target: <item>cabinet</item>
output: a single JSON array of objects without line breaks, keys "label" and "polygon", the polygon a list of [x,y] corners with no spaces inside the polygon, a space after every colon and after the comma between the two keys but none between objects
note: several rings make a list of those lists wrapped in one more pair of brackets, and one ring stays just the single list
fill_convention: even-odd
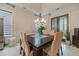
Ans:
[{"label": "cabinet", "polygon": [[79,28],[75,28],[74,31],[74,35],[72,35],[72,44],[78,48],[79,48]]},{"label": "cabinet", "polygon": [[79,48],[79,36],[77,36],[73,35],[72,38],[72,44],[78,48]]}]

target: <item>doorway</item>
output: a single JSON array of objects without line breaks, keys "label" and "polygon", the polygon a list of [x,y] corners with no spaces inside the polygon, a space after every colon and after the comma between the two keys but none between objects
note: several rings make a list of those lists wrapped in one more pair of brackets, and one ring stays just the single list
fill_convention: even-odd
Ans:
[{"label": "doorway", "polygon": [[69,25],[68,18],[68,14],[64,15],[52,18],[51,21],[51,30],[54,32],[63,32],[63,39],[67,39],[66,35],[69,30],[68,29],[68,23]]}]

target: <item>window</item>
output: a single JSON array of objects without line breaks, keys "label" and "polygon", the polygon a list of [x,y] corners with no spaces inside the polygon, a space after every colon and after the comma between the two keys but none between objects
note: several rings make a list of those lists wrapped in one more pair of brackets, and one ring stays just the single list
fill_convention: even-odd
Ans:
[{"label": "window", "polygon": [[59,18],[59,31],[62,32],[66,32],[67,30],[67,16],[63,16]]},{"label": "window", "polygon": [[51,30],[55,32],[59,32],[58,31],[62,32],[66,32],[68,29],[68,15],[65,15],[61,16],[55,17],[51,19]]},{"label": "window", "polygon": [[63,32],[64,36],[62,37],[66,39],[65,34],[67,33],[68,29],[68,15],[64,15],[62,16],[55,17],[51,19],[51,30],[54,32]]},{"label": "window", "polygon": [[55,32],[57,31],[57,18],[53,18],[52,21],[52,31]]},{"label": "window", "polygon": [[4,29],[4,36],[8,35],[11,36],[12,36],[12,24],[13,26],[12,19],[12,13],[1,10],[0,11],[0,17],[4,18],[3,19],[3,21],[4,25],[3,23],[4,27],[3,25]]}]

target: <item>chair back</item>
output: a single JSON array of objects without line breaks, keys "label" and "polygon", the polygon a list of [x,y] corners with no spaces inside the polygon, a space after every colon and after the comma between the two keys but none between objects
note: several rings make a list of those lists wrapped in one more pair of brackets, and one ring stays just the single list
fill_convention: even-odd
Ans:
[{"label": "chair back", "polygon": [[49,30],[43,30],[44,35],[45,34],[52,35],[55,33],[53,31]]},{"label": "chair back", "polygon": [[56,56],[58,52],[58,50],[61,46],[61,42],[63,35],[63,33],[61,32],[56,32],[54,35],[54,39],[52,43],[51,50],[51,55],[52,55]]},{"label": "chair back", "polygon": [[49,35],[52,35],[50,36],[54,35],[54,32],[53,31],[49,31]]},{"label": "chair back", "polygon": [[32,30],[31,32],[26,32],[27,35],[36,34],[36,31]]},{"label": "chair back", "polygon": [[49,31],[47,30],[43,30],[44,35],[45,34],[49,34]]},{"label": "chair back", "polygon": [[28,56],[30,52],[30,48],[29,44],[27,40],[28,40],[26,34],[27,33],[22,33],[21,31],[21,39],[23,48],[25,52],[25,56],[26,54]]}]

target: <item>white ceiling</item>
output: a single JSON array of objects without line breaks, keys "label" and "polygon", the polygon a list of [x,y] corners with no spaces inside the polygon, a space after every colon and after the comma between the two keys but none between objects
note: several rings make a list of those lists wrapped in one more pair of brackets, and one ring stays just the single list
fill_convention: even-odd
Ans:
[{"label": "white ceiling", "polygon": [[37,14],[41,12],[44,13],[49,13],[49,12],[57,9],[60,8],[70,5],[67,3],[15,3],[17,4],[13,4],[13,5],[25,8],[32,12]]},{"label": "white ceiling", "polygon": [[63,8],[61,7],[68,5],[65,3],[49,3],[51,4],[47,3],[41,4],[44,6],[42,7],[43,9],[41,10],[45,11],[56,10],[58,8]]}]

